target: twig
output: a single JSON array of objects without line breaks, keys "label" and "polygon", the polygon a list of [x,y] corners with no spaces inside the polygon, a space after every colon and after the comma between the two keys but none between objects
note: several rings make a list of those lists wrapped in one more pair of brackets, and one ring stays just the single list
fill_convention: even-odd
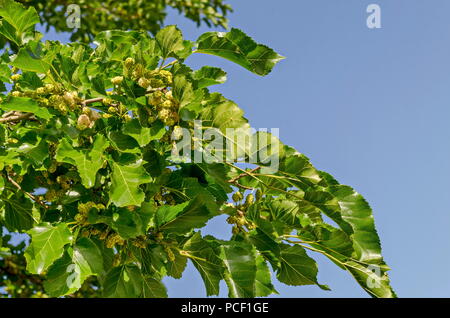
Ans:
[{"label": "twig", "polygon": [[244,172],[232,179],[228,180],[228,184],[229,183],[239,188],[247,190],[253,190],[254,188],[242,185],[243,184],[238,183],[238,180],[242,178],[247,176],[251,176],[251,174],[259,170],[262,167],[256,167],[250,171],[246,171]]},{"label": "twig", "polygon": [[10,111],[5,113],[0,117],[4,118],[8,117],[14,114],[16,112],[14,111]]},{"label": "twig", "polygon": [[231,183],[235,183],[240,179],[247,176],[251,176],[251,174],[261,169],[261,167],[257,167],[249,171],[246,171],[242,173],[234,178],[229,180],[228,182]]},{"label": "twig", "polygon": [[152,88],[146,91],[146,94],[152,93],[158,91],[166,92],[167,90],[167,88],[165,87],[163,88]]},{"label": "twig", "polygon": [[94,102],[99,102],[103,101],[104,98],[102,97],[97,97],[99,98],[94,98],[85,100],[82,102],[83,106],[86,106],[87,104],[96,103]]},{"label": "twig", "polygon": [[20,113],[16,115],[15,114],[8,117],[0,118],[0,123],[19,121],[22,120],[27,119],[33,116],[33,113]]},{"label": "twig", "polygon": [[228,181],[228,182],[237,187],[245,190],[253,190],[254,188],[242,185],[237,182],[232,182]]},{"label": "twig", "polygon": [[160,69],[164,69],[177,63],[178,61],[179,60],[175,60],[171,62],[166,65],[161,67]]},{"label": "twig", "polygon": [[9,182],[15,186],[15,187],[21,191],[30,198],[37,203],[46,209],[48,209],[48,206],[44,204],[41,200],[28,192],[23,190],[19,184],[8,175],[7,174],[7,178]]}]

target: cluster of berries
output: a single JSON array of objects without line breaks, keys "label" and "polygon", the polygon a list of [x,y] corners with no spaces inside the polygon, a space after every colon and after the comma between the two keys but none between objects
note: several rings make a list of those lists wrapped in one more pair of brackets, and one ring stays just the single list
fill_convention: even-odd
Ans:
[{"label": "cluster of berries", "polygon": [[262,196],[262,192],[259,188],[254,195],[251,193],[246,196],[244,201],[244,196],[242,192],[239,191],[234,193],[232,196],[233,201],[237,204],[235,208],[236,213],[227,218],[227,222],[234,225],[232,229],[233,234],[237,234],[243,231],[245,227],[250,230],[255,228],[255,225],[245,217],[245,212],[250,206],[256,202],[261,200]]},{"label": "cluster of berries", "polygon": [[48,83],[41,87],[39,87],[34,90],[26,89],[22,89],[19,82],[22,77],[21,73],[10,76],[14,83],[14,90],[10,92],[13,97],[28,97],[37,100],[41,106],[54,108],[64,114],[67,114],[68,110],[73,111],[80,107],[82,101],[77,92],[73,91],[66,91],[61,84],[54,84]]},{"label": "cluster of berries", "polygon": [[105,208],[106,207],[102,204],[98,204],[90,201],[89,202],[83,203],[79,203],[78,206],[78,213],[75,217],[75,221],[80,224],[83,225],[87,223],[89,211],[94,208],[98,210],[104,210]]}]

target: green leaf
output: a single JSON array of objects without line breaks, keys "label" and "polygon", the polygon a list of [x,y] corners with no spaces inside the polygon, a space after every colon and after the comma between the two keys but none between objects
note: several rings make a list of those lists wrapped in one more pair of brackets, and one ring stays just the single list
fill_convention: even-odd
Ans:
[{"label": "green leaf", "polygon": [[183,234],[188,232],[193,229],[200,228],[206,225],[206,222],[213,217],[217,215],[216,211],[212,211],[208,208],[207,203],[208,197],[204,195],[198,195],[193,200],[174,206],[163,206],[158,209],[155,216],[155,221],[158,228],[162,231],[169,233]]},{"label": "green leaf", "polygon": [[66,252],[63,256],[57,260],[49,267],[46,280],[44,282],[44,286],[45,290],[50,296],[54,297],[58,297],[66,295],[74,292],[81,287],[81,277],[80,268],[76,266],[73,262],[72,257]]},{"label": "green leaf", "polygon": [[[17,194],[8,199],[3,198],[2,200],[5,204],[5,224],[6,228],[10,231],[15,231],[22,232],[31,229],[35,221],[33,214],[33,206],[32,202],[28,199]],[[2,177],[0,183],[4,180]]]},{"label": "green leaf", "polygon": [[166,265],[167,273],[170,276],[176,279],[180,279],[187,265],[187,258],[180,255],[177,250],[175,253],[174,251],[174,259],[173,261],[169,260]]},{"label": "green leaf", "polygon": [[41,141],[36,144],[38,145],[32,145],[26,142],[20,145],[20,146],[17,150],[17,152],[25,154],[27,157],[31,159],[36,167],[40,167],[42,166],[44,161],[49,155],[49,151],[47,143],[45,140],[41,140]]},{"label": "green leaf", "polygon": [[139,186],[146,183],[150,183],[152,179],[144,169],[142,161],[139,161],[134,164],[125,166],[126,165],[120,165],[114,162],[112,164],[112,182],[110,192],[110,201],[119,207],[129,206],[132,205],[139,206],[145,200],[145,195]]},{"label": "green leaf", "polygon": [[113,298],[136,298],[140,296],[142,291],[143,284],[141,274],[139,268],[135,265],[122,265],[117,267],[113,267],[107,274],[104,281],[103,286],[103,293],[104,297]]},{"label": "green leaf", "polygon": [[150,244],[145,248],[134,248],[133,253],[137,260],[138,259],[141,264],[141,270],[144,275],[149,275],[152,277],[161,278],[166,275],[166,253],[161,245]]},{"label": "green leaf", "polygon": [[10,77],[12,72],[11,73],[11,69],[5,64],[0,64],[0,81],[4,82],[5,83],[10,83],[11,81]]},{"label": "green leaf", "polygon": [[205,66],[200,69],[194,72],[193,74],[193,78],[198,81],[198,88],[203,88],[208,87],[213,85],[222,84],[226,82],[227,78],[227,73],[221,69],[215,67]]},{"label": "green leaf", "polygon": [[170,25],[158,31],[155,38],[161,49],[163,58],[176,57],[176,53],[183,50],[185,48],[181,31],[174,25]]},{"label": "green leaf", "polygon": [[310,217],[314,218],[313,214],[320,214],[320,211],[316,208],[304,203],[303,201],[296,202],[289,200],[283,199],[279,199],[270,201],[267,205],[272,215],[273,219],[284,223],[290,226],[295,227],[301,227],[308,224]]},{"label": "green leaf", "polygon": [[351,261],[347,261],[345,264],[346,269],[351,273],[356,280],[363,288],[363,289],[373,297],[388,298],[396,298],[396,295],[392,288],[391,288],[389,279],[386,273],[379,267],[375,265],[367,265],[356,262]]},{"label": "green leaf", "polygon": [[255,290],[255,297],[265,297],[275,293],[278,294],[272,283],[271,278],[271,274],[268,265],[264,259],[261,255],[257,255],[256,260],[256,265]]},{"label": "green leaf", "polygon": [[111,131],[108,136],[114,147],[123,152],[135,153],[139,153],[140,151],[138,142],[134,138],[127,134],[125,134],[120,131]]},{"label": "green leaf", "polygon": [[0,194],[4,191],[5,185],[5,181],[4,177],[0,175]]},{"label": "green leaf", "polygon": [[192,83],[187,80],[186,76],[182,75],[176,75],[174,79],[173,90],[173,95],[175,99],[179,101],[180,105],[180,108],[185,106],[189,104],[194,98],[194,91],[192,85]]},{"label": "green leaf", "polygon": [[246,298],[255,297],[256,272],[257,270],[255,256],[252,251],[252,247],[247,245],[239,244],[235,242],[232,242],[228,245],[223,245],[221,248],[221,257],[224,263],[226,269],[224,275],[229,291],[228,297],[233,297]]},{"label": "green leaf", "polygon": [[93,148],[89,151],[82,151],[74,149],[67,139],[63,139],[57,148],[55,157],[57,161],[71,164],[77,167],[77,169],[82,180],[82,184],[87,188],[92,188],[95,184],[96,176],[98,171],[102,166],[104,162],[104,151],[108,146],[108,142],[103,135],[98,135],[94,141]]},{"label": "green leaf", "polygon": [[81,288],[82,285],[86,278],[92,275],[102,274],[104,270],[103,267],[103,258],[101,250],[98,247],[93,241],[87,238],[81,238],[70,251],[69,253],[65,253],[63,257],[57,260],[49,269],[47,274],[47,278],[44,283],[45,290],[53,297],[58,297],[70,294]]},{"label": "green leaf", "polygon": [[141,126],[139,119],[133,119],[126,123],[123,128],[123,133],[132,137],[137,141],[140,147],[146,146],[150,141],[155,140],[159,140],[166,132],[164,125],[160,122],[157,122],[149,128]]},{"label": "green leaf", "polygon": [[20,97],[9,97],[4,103],[0,104],[0,109],[7,111],[12,111],[27,112],[35,114],[36,116],[47,120],[51,118],[52,116],[49,111],[45,108],[40,106],[36,101],[30,98]]},{"label": "green leaf", "polygon": [[353,245],[355,252],[354,258],[360,261],[375,264],[379,264],[384,263],[381,254],[381,247],[378,235],[375,226],[371,208],[365,199],[358,193],[348,186],[341,185],[338,185],[330,187],[330,191],[338,200],[343,220],[350,224],[353,230],[353,233],[349,233],[354,243]]},{"label": "green leaf", "polygon": [[142,275],[142,292],[141,297],[144,298],[167,298],[167,292],[166,288],[162,282],[154,278]]},{"label": "green leaf", "polygon": [[327,285],[322,285],[317,282],[317,275],[318,271],[316,262],[306,254],[306,251],[300,245],[291,246],[282,244],[279,258],[280,260],[280,268],[278,269],[277,276],[278,280],[288,285],[316,285],[325,290],[330,290]]},{"label": "green leaf", "polygon": [[1,20],[0,23],[0,34],[2,35],[14,43],[19,46],[21,43],[21,39],[18,35],[15,28],[5,20]]},{"label": "green leaf", "polygon": [[146,234],[151,217],[153,216],[155,212],[152,204],[144,202],[142,206],[133,211],[129,211],[128,209],[121,209],[114,215],[113,220],[110,225],[122,238],[127,239],[134,238]]},{"label": "green leaf", "polygon": [[53,226],[48,223],[43,223],[43,224],[36,226],[28,232],[31,236],[31,242],[25,251],[25,255],[27,262],[27,270],[33,274],[40,274],[44,271],[57,259],[63,255],[65,245],[71,242],[72,238],[70,231],[65,223],[61,223],[56,226]]},{"label": "green leaf", "polygon": [[36,11],[32,6],[27,9],[24,8],[24,6],[12,0],[0,0],[0,16],[16,29],[20,38],[20,34],[34,26],[36,24],[40,22],[39,16]]},{"label": "green leaf", "polygon": [[101,274],[104,272],[102,251],[99,248],[91,239],[87,238],[80,238],[74,246],[73,249],[73,258],[76,263],[80,265],[80,268],[85,269],[85,272],[94,275]]},{"label": "green leaf", "polygon": [[201,236],[199,232],[197,232],[184,244],[183,249],[184,253],[188,256],[200,274],[205,285],[207,296],[215,295],[219,295],[219,285],[220,281],[223,277],[224,267],[222,260],[216,255],[212,247]]},{"label": "green leaf", "polygon": [[262,44],[258,44],[250,37],[240,30],[233,28],[230,32],[226,33],[222,32],[208,32],[200,36],[197,42],[197,48],[196,53],[202,53],[214,55],[227,59],[243,67],[252,72],[262,76],[269,74],[274,66],[284,58],[273,50]]},{"label": "green leaf", "polygon": [[250,128],[249,124],[247,119],[243,117],[244,112],[235,103],[231,101],[226,99],[222,99],[218,104],[212,104],[204,108],[201,117],[202,120],[205,121],[204,125],[209,125],[213,127],[218,128],[222,133],[226,133],[228,128],[241,128],[243,133],[247,132],[245,130]]},{"label": "green leaf", "polygon": [[37,56],[32,55],[30,50],[23,48],[21,48],[15,57],[10,63],[11,65],[23,70],[28,71],[40,73],[46,73],[50,69],[51,65],[48,61],[48,58],[45,59],[36,57]]}]

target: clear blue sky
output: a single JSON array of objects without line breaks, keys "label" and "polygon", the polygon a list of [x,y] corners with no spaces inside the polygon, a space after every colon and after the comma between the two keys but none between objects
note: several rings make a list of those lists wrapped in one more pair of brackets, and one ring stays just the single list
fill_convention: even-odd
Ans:
[{"label": "clear blue sky", "polygon": [[[373,207],[385,259],[392,269],[390,275],[393,287],[400,297],[450,297],[450,183],[450,0],[424,0],[344,0],[228,0],[236,11],[230,17],[230,26],[240,28],[260,42],[268,45],[287,57],[265,78],[258,77],[231,63],[209,56],[197,56],[189,59],[188,64],[195,68],[205,65],[221,66],[228,72],[229,82],[213,88],[241,105],[254,128],[280,127],[281,140],[310,157],[315,166],[332,174],[342,183],[351,185],[364,195]],[[291,287],[275,284],[281,295],[287,297],[367,297],[349,275],[318,254],[319,282],[331,285],[333,291],[326,292],[314,287]],[[199,275],[190,266],[181,280],[166,279],[170,297],[204,297],[204,289]],[[194,40],[208,28],[197,28],[193,24],[171,11],[167,24],[178,24],[187,38]],[[382,7],[382,29],[370,30],[366,27],[366,6],[375,2]],[[223,229],[223,220],[210,222],[207,232],[226,239],[230,232]],[[49,33],[47,38],[64,40],[66,36]],[[220,296],[226,296],[225,287]]]}]

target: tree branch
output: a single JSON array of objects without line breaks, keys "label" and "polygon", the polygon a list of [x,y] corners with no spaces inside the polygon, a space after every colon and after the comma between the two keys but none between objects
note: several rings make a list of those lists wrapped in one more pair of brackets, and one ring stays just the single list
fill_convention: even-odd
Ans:
[{"label": "tree branch", "polygon": [[43,207],[43,208],[48,209],[48,206],[44,203],[38,198],[26,191],[24,191],[18,183],[8,175],[7,174],[7,178],[10,183],[14,185],[17,189],[21,191],[27,196],[34,201]]},{"label": "tree branch", "polygon": [[94,98],[85,100],[82,102],[83,106],[87,106],[85,105],[93,103],[98,102],[102,102],[104,98],[102,97],[97,97],[99,98]]},{"label": "tree branch", "polygon": [[251,174],[259,170],[262,167],[256,167],[250,171],[246,171],[235,177],[227,181],[229,183],[239,188],[246,190],[253,190],[254,188],[242,185],[243,184],[238,183],[238,180],[242,178],[247,176],[251,176]]},{"label": "tree branch", "polygon": [[34,115],[33,113],[18,113],[14,112],[13,114],[7,117],[4,117],[0,118],[0,123],[5,123],[18,121],[28,119]]},{"label": "tree branch", "polygon": [[246,171],[244,172],[232,179],[228,180],[229,183],[235,183],[240,179],[247,176],[251,176],[251,174],[261,169],[261,167],[257,167],[249,171]]}]

